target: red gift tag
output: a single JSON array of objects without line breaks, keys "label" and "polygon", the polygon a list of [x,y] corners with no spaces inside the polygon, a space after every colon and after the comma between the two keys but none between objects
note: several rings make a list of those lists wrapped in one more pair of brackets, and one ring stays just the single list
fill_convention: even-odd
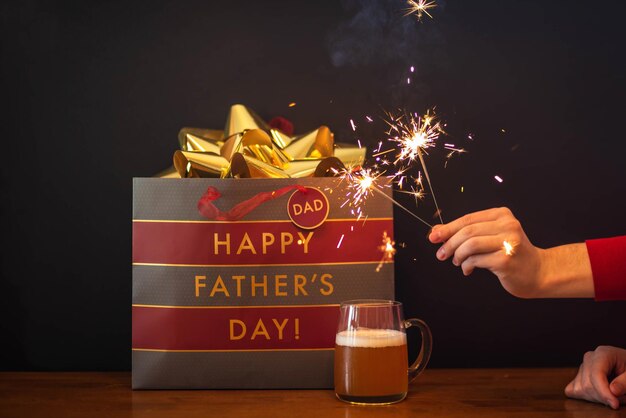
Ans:
[{"label": "red gift tag", "polygon": [[295,191],[288,200],[288,213],[290,218],[295,225],[304,229],[314,229],[322,225],[327,218],[329,213],[329,203],[327,198],[321,190],[311,187],[304,187],[305,191],[299,190]]}]

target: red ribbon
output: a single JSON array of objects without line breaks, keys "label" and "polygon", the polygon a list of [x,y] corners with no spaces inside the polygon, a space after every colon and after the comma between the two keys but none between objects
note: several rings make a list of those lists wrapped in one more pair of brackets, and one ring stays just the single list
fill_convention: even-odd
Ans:
[{"label": "red ribbon", "polygon": [[260,205],[265,202],[280,197],[289,192],[296,189],[303,193],[307,192],[306,187],[299,185],[287,186],[271,192],[261,192],[249,199],[239,203],[228,211],[223,212],[212,203],[221,197],[221,193],[214,187],[209,187],[197,204],[198,210],[202,216],[212,220],[236,221],[240,219]]},{"label": "red ribbon", "polygon": [[289,136],[293,136],[294,130],[294,126],[292,122],[285,118],[280,116],[277,116],[270,120],[269,123],[270,128],[277,129]]}]

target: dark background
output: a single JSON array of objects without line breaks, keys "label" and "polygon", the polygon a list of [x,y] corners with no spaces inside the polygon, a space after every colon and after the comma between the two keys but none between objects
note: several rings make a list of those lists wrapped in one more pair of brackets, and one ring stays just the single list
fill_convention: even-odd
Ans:
[{"label": "dark background", "polygon": [[[506,205],[518,216],[534,244],[542,247],[625,233],[624,39],[622,2],[447,0],[420,24],[412,17],[402,17],[403,1],[149,1],[140,2],[12,1],[2,3],[2,99],[5,110],[2,124],[0,329],[2,342],[1,370],[122,370],[130,368],[131,242],[131,177],[150,176],[169,166],[181,126],[222,128],[230,104],[245,103],[267,120],[276,115],[287,116],[301,133],[326,123],[342,142],[353,142],[358,138],[370,146],[382,138],[381,110],[402,107],[421,112],[435,104],[451,135],[444,139],[470,151],[444,164],[444,152],[434,150],[428,160],[438,199],[447,221],[473,210]],[[406,315],[422,317],[431,325],[435,340],[432,367],[577,365],[584,352],[601,344],[626,346],[626,304],[573,300],[519,300],[507,294],[489,272],[477,271],[467,279],[453,265],[436,261],[423,224],[396,210],[396,240],[403,244],[396,257],[397,298],[406,303]],[[428,201],[416,208],[411,199],[399,194],[398,199],[421,215],[429,218],[434,210]],[[352,117],[360,128],[355,135],[348,126]],[[364,124],[365,114],[376,118],[374,124]]]}]

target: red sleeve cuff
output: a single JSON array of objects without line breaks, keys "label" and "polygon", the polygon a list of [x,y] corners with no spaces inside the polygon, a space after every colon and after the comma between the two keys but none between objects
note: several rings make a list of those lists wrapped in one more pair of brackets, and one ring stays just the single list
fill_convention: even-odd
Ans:
[{"label": "red sleeve cuff", "polygon": [[626,300],[626,236],[620,236],[618,237],[601,239],[587,240],[586,243],[592,270],[595,292],[595,301],[618,300]]}]

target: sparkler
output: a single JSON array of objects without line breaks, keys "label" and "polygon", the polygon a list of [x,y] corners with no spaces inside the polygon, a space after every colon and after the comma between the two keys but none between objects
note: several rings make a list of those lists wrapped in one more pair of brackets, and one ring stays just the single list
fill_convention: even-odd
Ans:
[{"label": "sparkler", "polygon": [[[406,167],[418,158],[423,169],[436,209],[440,222],[443,223],[441,215],[441,211],[438,205],[428,170],[423,155],[429,147],[435,147],[435,142],[444,131],[441,123],[430,110],[423,116],[405,113],[395,116],[388,112],[389,120],[386,121],[390,128],[387,133],[390,135],[396,134],[390,140],[398,143],[399,153],[393,164],[404,163]],[[454,148],[453,152],[460,152],[458,149]]]},{"label": "sparkler", "polygon": [[421,0],[407,0],[407,5],[409,6],[405,11],[405,16],[414,14],[420,22],[424,14],[428,15],[432,20],[433,16],[427,11],[437,6],[435,1]]},{"label": "sparkler", "polygon": [[347,186],[346,201],[340,206],[343,207],[346,205],[353,208],[353,212],[357,215],[357,221],[363,215],[362,204],[369,196],[378,185],[375,181],[383,174],[370,169],[358,166],[339,170],[333,169],[334,173],[339,176],[340,182],[346,182]]},{"label": "sparkler", "polygon": [[388,140],[399,143],[400,152],[394,163],[395,164],[401,161],[406,161],[409,163],[417,159],[422,151],[435,146],[435,141],[439,138],[440,134],[444,132],[440,122],[436,119],[435,115],[428,111],[423,117],[416,114],[402,113],[395,115],[389,112],[387,113],[388,119],[384,121],[389,125],[388,135],[396,135]]},{"label": "sparkler", "polygon": [[[390,187],[389,185],[381,185],[376,181],[385,173],[372,170],[373,169],[356,166],[339,170],[333,169],[334,173],[338,176],[341,182],[346,182],[347,187],[346,199],[341,207],[347,205],[352,208],[353,214],[357,216],[357,220],[364,216],[362,205],[369,196],[376,193],[389,200],[395,205],[423,223],[432,229],[431,224],[412,212],[401,204],[385,193],[384,189]],[[394,176],[387,176],[389,178]]]}]

